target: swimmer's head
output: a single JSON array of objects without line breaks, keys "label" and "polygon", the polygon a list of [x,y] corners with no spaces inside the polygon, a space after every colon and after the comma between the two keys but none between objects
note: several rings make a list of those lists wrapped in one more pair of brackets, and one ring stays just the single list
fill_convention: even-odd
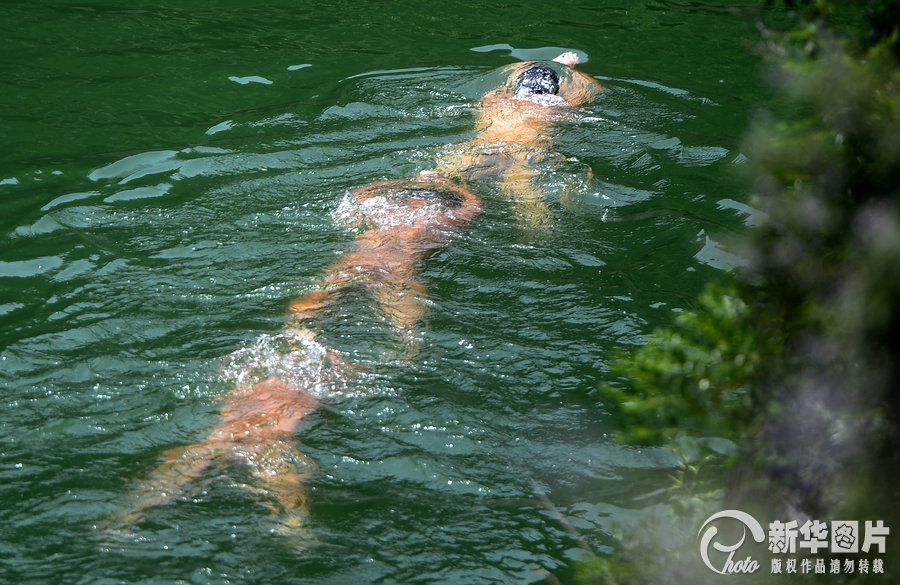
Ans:
[{"label": "swimmer's head", "polygon": [[559,91],[559,78],[555,71],[549,67],[543,66],[536,66],[531,68],[519,75],[515,83],[514,94],[519,97],[526,97],[534,95],[549,94],[556,95]]}]

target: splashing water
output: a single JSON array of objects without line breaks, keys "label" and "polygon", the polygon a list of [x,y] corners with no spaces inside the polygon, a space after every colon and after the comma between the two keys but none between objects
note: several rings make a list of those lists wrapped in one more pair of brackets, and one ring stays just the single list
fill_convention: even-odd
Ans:
[{"label": "splashing water", "polygon": [[222,374],[225,379],[234,381],[237,385],[254,384],[272,376],[276,377],[288,384],[302,388],[321,400],[345,394],[347,380],[337,365],[336,354],[323,345],[296,332],[284,332],[277,334],[262,334],[248,346],[240,349],[227,356],[222,367]]},{"label": "splashing water", "polygon": [[[453,210],[439,198],[440,193],[435,192],[436,197],[422,197],[401,191],[384,195],[371,196],[359,202],[352,193],[346,193],[331,215],[333,221],[350,229],[358,230],[373,229],[387,230],[403,226],[412,226],[416,224],[441,224],[453,219]],[[416,205],[410,205],[410,198],[415,198]]]},{"label": "splashing water", "polygon": [[[553,106],[562,107],[567,107],[571,105],[561,96],[553,94],[532,94],[530,95],[521,95],[514,98],[525,101],[529,101],[541,106],[549,107]],[[569,112],[563,112],[567,114]]]}]

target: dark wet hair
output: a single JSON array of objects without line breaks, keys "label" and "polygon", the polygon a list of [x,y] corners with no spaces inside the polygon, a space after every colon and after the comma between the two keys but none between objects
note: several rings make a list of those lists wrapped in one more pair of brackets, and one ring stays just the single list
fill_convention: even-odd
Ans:
[{"label": "dark wet hair", "polygon": [[438,202],[448,207],[455,208],[461,207],[463,202],[463,197],[457,192],[447,189],[443,189],[439,186],[433,186],[428,188],[416,187],[407,188],[396,192],[396,197],[407,199],[423,199]]},{"label": "dark wet hair", "polygon": [[518,76],[515,84],[514,93],[517,95],[551,94],[556,95],[559,91],[559,77],[554,70],[546,66],[536,66],[527,70]]}]

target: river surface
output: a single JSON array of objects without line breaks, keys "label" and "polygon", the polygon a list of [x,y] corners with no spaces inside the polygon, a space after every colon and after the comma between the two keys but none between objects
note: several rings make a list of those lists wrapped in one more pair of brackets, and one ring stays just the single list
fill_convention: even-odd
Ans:
[{"label": "river surface", "polygon": [[[616,552],[610,528],[664,497],[673,463],[666,451],[621,444],[597,390],[616,352],[641,343],[644,336],[694,304],[700,289],[737,261],[721,243],[747,223],[740,143],[754,109],[770,98],[761,81],[755,23],[727,2],[570,0],[475,6],[461,2],[331,2],[7,0],[0,10],[0,583],[21,584],[536,583],[551,575],[569,584],[585,546],[602,555]],[[271,529],[268,511],[234,473],[211,478],[187,497],[149,510],[135,528],[110,531],[108,523],[127,503],[136,478],[157,464],[163,451],[204,439],[231,385],[220,372],[235,351],[264,351],[260,340],[281,330],[288,301],[312,287],[315,277],[351,246],[354,236],[331,216],[348,190],[380,180],[410,177],[474,134],[473,106],[497,81],[497,69],[516,60],[549,58],[572,49],[586,61],[579,67],[605,85],[606,95],[560,128],[556,149],[566,157],[542,168],[539,180],[552,217],[538,226],[521,221],[509,200],[488,183],[478,186],[486,211],[424,265],[429,311],[418,350],[411,353],[378,317],[368,294],[350,295],[318,330],[320,341],[365,370],[342,395],[328,397],[297,433],[299,448],[319,466],[309,481],[310,511],[301,534],[292,539]]]}]

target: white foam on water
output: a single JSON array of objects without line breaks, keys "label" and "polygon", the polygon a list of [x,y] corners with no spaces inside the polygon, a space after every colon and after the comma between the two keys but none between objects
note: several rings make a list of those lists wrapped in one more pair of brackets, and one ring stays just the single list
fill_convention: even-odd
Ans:
[{"label": "white foam on water", "polygon": [[514,99],[529,101],[544,107],[571,106],[565,99],[558,95],[552,94],[531,94],[524,92],[516,96]]},{"label": "white foam on water", "polygon": [[265,334],[260,336],[249,345],[234,352],[227,357],[222,367],[222,374],[225,379],[232,380],[238,385],[255,383],[274,376],[288,384],[305,390],[320,399],[343,395],[348,381],[341,366],[333,361],[334,354],[323,345],[300,334],[289,332],[283,332],[275,335]]},{"label": "white foam on water", "polygon": [[390,229],[402,226],[410,226],[421,223],[438,225],[453,217],[453,210],[449,208],[441,201],[416,198],[421,204],[413,206],[409,204],[409,200],[396,194],[371,196],[359,202],[352,193],[346,193],[331,215],[332,219],[337,223],[352,229]]}]

